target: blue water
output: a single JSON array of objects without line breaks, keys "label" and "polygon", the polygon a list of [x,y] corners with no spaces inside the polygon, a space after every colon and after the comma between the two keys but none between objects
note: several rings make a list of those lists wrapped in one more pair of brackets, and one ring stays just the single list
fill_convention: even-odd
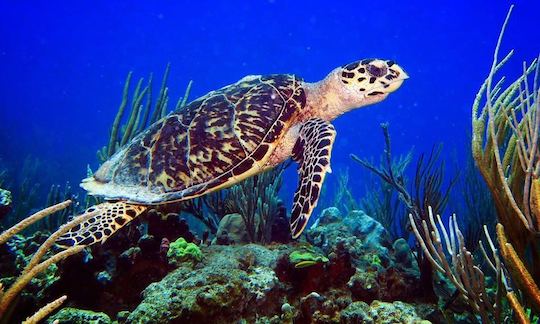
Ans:
[{"label": "blue water", "polygon": [[[121,98],[122,87],[127,73],[132,70],[135,77],[146,77],[152,71],[159,80],[167,63],[173,65],[168,85],[173,102],[182,94],[189,79],[194,81],[191,99],[235,81],[247,74],[294,73],[316,82],[337,66],[363,58],[378,57],[397,61],[411,77],[402,88],[380,104],[348,113],[334,122],[338,132],[332,163],[334,171],[350,167],[353,190],[362,190],[363,184],[353,180],[361,170],[350,163],[349,152],[364,157],[379,156],[383,148],[383,138],[378,124],[389,121],[395,154],[404,153],[414,146],[416,153],[429,151],[434,144],[444,142],[444,157],[449,164],[464,163],[468,149],[471,124],[471,102],[489,70],[496,40],[510,1],[454,1],[450,2],[416,1],[274,1],[205,1],[182,3],[178,1],[150,2],[127,2],[0,1],[0,160],[15,174],[27,156],[38,157],[44,164],[40,180],[44,189],[52,183],[77,182],[85,176],[87,164],[97,169],[96,151],[108,141],[108,132]],[[512,48],[516,49],[515,57],[505,70],[505,75],[518,75],[523,60],[532,60],[540,51],[540,35],[537,24],[540,1],[517,1],[502,47],[503,54]],[[297,180],[286,180],[286,193],[294,189]]]}]

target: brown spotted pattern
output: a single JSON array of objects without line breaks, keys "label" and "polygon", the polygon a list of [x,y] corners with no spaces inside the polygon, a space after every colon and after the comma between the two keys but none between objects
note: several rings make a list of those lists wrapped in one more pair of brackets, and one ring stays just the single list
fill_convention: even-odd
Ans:
[{"label": "brown spotted pattern", "polygon": [[336,134],[334,127],[329,123],[320,119],[311,119],[302,125],[300,131],[300,135],[293,149],[293,160],[299,163],[298,169],[299,177],[299,184],[294,197],[294,202],[291,214],[290,225],[293,238],[299,237],[307,224],[313,210],[317,204],[322,186],[326,173],[330,171],[330,160],[333,144]]},{"label": "brown spotted pattern", "polygon": [[76,246],[88,246],[100,242],[102,243],[115,232],[145,211],[149,207],[139,205],[129,204],[125,202],[108,202],[93,206],[87,209],[85,213],[97,212],[96,215],[69,230],[66,234],[62,235],[55,243],[65,247]]},{"label": "brown spotted pattern", "polygon": [[120,158],[114,160],[109,179],[99,179],[104,182],[111,181],[120,186],[140,186],[163,197],[162,201],[181,199],[201,194],[218,186],[230,182],[232,178],[252,170],[261,159],[266,158],[294,119],[295,113],[305,106],[305,94],[301,86],[301,79],[291,75],[271,75],[245,78],[236,83],[212,92],[157,122],[142,134],[138,136],[120,152]]},{"label": "brown spotted pattern", "polygon": [[[365,59],[363,60],[354,62],[341,67],[341,75],[340,75],[342,83],[355,88],[360,92],[366,92],[366,96],[372,96],[382,94],[383,89],[388,88],[392,82],[394,80],[400,77],[400,73],[399,69],[392,68],[395,64],[395,62],[389,60],[385,61],[373,59]],[[379,87],[379,90],[368,90]]]}]

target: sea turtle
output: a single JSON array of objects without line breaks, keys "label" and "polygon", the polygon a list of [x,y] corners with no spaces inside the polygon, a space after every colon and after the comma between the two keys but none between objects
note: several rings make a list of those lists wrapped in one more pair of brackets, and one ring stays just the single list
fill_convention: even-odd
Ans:
[{"label": "sea turtle", "polygon": [[394,61],[380,59],[365,59],[336,68],[320,82],[309,83],[294,75],[284,74],[246,76],[237,82],[205,95],[158,121],[136,137],[105,162],[93,176],[83,180],[81,185],[89,194],[106,198],[107,202],[91,207],[88,211],[97,211],[97,215],[73,229],[58,240],[63,246],[86,245],[104,241],[120,228],[152,206],[194,198],[235,184],[249,177],[267,170],[291,157],[298,165],[299,182],[291,212],[290,227],[293,239],[300,236],[317,202],[326,173],[330,171],[330,160],[332,147],[336,133],[331,121],[342,114],[353,109],[382,101],[392,92],[398,89],[408,76]]}]

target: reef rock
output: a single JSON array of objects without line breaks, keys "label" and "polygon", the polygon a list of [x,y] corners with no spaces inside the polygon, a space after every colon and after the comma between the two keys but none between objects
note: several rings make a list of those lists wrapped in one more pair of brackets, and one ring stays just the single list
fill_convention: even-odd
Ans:
[{"label": "reef rock", "polygon": [[[324,216],[325,221],[320,221],[318,226],[307,231],[307,240],[314,245],[323,249],[327,254],[331,253],[333,249],[341,243],[347,246],[354,258],[360,260],[368,251],[378,255],[382,262],[388,264],[389,258],[389,250],[392,246],[390,236],[384,227],[378,222],[366,214],[362,211],[351,211],[348,216],[342,219],[334,216]],[[335,209],[328,209],[322,214],[331,215],[335,215]]]},{"label": "reef rock", "polygon": [[283,294],[284,286],[279,282],[273,269],[278,256],[285,252],[278,250],[252,244],[244,246],[224,246],[214,245],[203,249],[204,257],[200,263],[195,264],[187,262],[169,274],[162,280],[147,287],[143,293],[143,302],[128,316],[127,323],[157,322],[180,323],[194,322],[207,323],[232,323],[241,318],[252,320],[257,316],[276,314],[281,312],[278,296]]},{"label": "reef rock", "polygon": [[339,209],[335,207],[330,207],[323,210],[320,217],[319,218],[319,224],[323,225],[342,221],[342,217],[341,213]]},{"label": "reef rock", "polygon": [[229,244],[248,243],[247,233],[244,222],[241,215],[237,213],[233,214],[229,214],[223,217],[218,225],[218,229],[216,235],[216,240],[214,243],[226,245]]},{"label": "reef rock", "polygon": [[56,320],[58,324],[84,324],[88,323],[97,324],[107,324],[112,323],[111,319],[104,313],[67,307],[62,309],[57,313],[48,319],[47,323],[54,323]]},{"label": "reef rock", "polygon": [[348,324],[363,323],[384,324],[389,323],[424,324],[428,324],[432,322],[423,319],[417,312],[416,308],[412,305],[398,301],[391,303],[376,301],[372,302],[370,305],[360,301],[361,302],[353,302],[341,312],[341,323]]},{"label": "reef rock", "polygon": [[[178,253],[172,251],[168,258],[175,258],[176,268],[159,281],[150,284],[142,293],[142,298],[133,307],[131,300],[113,309],[99,308],[120,323],[305,323],[385,323],[382,319],[389,318],[394,323],[415,323],[416,319],[426,318],[416,307],[408,304],[384,303],[376,300],[394,301],[399,298],[415,304],[421,294],[414,290],[417,286],[416,277],[407,277],[396,264],[400,264],[390,247],[387,261],[383,261],[371,248],[366,248],[362,240],[352,234],[350,228],[341,221],[319,226],[328,230],[328,235],[335,244],[326,246],[327,253],[321,248],[302,243],[266,245],[249,244],[198,246],[203,258],[196,261],[186,250],[188,243],[182,239],[168,245],[168,251],[179,249]],[[107,289],[110,293],[109,301],[116,297],[125,298],[119,291]],[[145,249],[137,249],[141,251],[132,253],[136,264]],[[116,286],[122,284],[115,275],[109,285]],[[395,247],[405,254],[405,246],[398,242]],[[132,285],[134,280],[131,275],[131,283],[124,282],[122,287]],[[72,319],[80,315],[73,315]]]},{"label": "reef rock", "polygon": [[360,238],[365,246],[372,248],[386,247],[387,248],[391,247],[392,243],[388,232],[378,221],[367,215],[364,211],[358,210],[352,210],[343,221],[350,229],[352,234]]},{"label": "reef rock", "polygon": [[409,245],[405,239],[401,238],[395,241],[392,246],[396,262],[403,268],[412,268],[415,262],[414,257],[411,250]]},{"label": "reef rock", "polygon": [[[375,300],[391,301],[397,300],[413,301],[422,294],[419,288],[419,272],[408,244],[405,240],[398,240],[392,245],[389,234],[381,224],[361,211],[351,211],[348,216],[339,221],[323,222],[316,227],[307,231],[307,240],[324,251],[331,261],[330,265],[338,261],[349,259],[353,269],[345,271],[347,262],[342,262],[341,271],[336,271],[332,277],[337,276],[340,272],[349,274],[341,278],[345,281],[353,299],[370,303]],[[328,267],[326,273],[333,268]]]},{"label": "reef rock", "polygon": [[370,318],[368,314],[370,310],[369,305],[364,302],[358,301],[352,303],[347,307],[343,310],[342,310],[340,315],[341,323],[346,324],[367,323],[371,323],[366,319]]}]

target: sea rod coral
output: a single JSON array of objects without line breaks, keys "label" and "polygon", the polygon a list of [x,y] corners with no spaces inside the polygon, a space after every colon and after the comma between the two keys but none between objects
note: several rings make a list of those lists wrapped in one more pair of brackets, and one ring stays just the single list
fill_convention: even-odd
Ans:
[{"label": "sea rod coral", "polygon": [[[48,267],[58,262],[63,259],[79,252],[84,248],[79,246],[66,249],[42,260],[54,244],[57,239],[68,231],[95,216],[97,213],[88,213],[79,216],[62,226],[45,241],[35,253],[23,271],[11,286],[6,290],[0,284],[0,317],[3,321],[8,314],[9,307],[14,300],[18,295],[30,281],[34,277],[41,272],[45,271]],[[0,245],[4,244],[15,235],[32,224],[50,215],[67,208],[72,203],[69,200],[44,209],[24,219],[12,227],[0,234]],[[65,299],[64,296],[46,305],[44,308],[28,319],[28,323],[36,323],[62,304]]]},{"label": "sea rod coral", "polygon": [[[472,111],[472,124],[473,128],[472,149],[475,161],[493,196],[497,212],[499,237],[507,237],[501,249],[502,255],[508,265],[512,277],[536,312],[540,314],[540,291],[538,287],[540,275],[540,209],[538,208],[540,199],[540,105],[540,69],[537,58],[528,65],[524,62],[522,75],[505,88],[505,77],[496,82],[495,75],[508,61],[514,52],[510,51],[500,62],[498,56],[505,29],[511,14],[512,7],[506,18],[497,43],[489,75],[481,87],[474,101]],[[533,83],[529,81],[532,75]]]}]

